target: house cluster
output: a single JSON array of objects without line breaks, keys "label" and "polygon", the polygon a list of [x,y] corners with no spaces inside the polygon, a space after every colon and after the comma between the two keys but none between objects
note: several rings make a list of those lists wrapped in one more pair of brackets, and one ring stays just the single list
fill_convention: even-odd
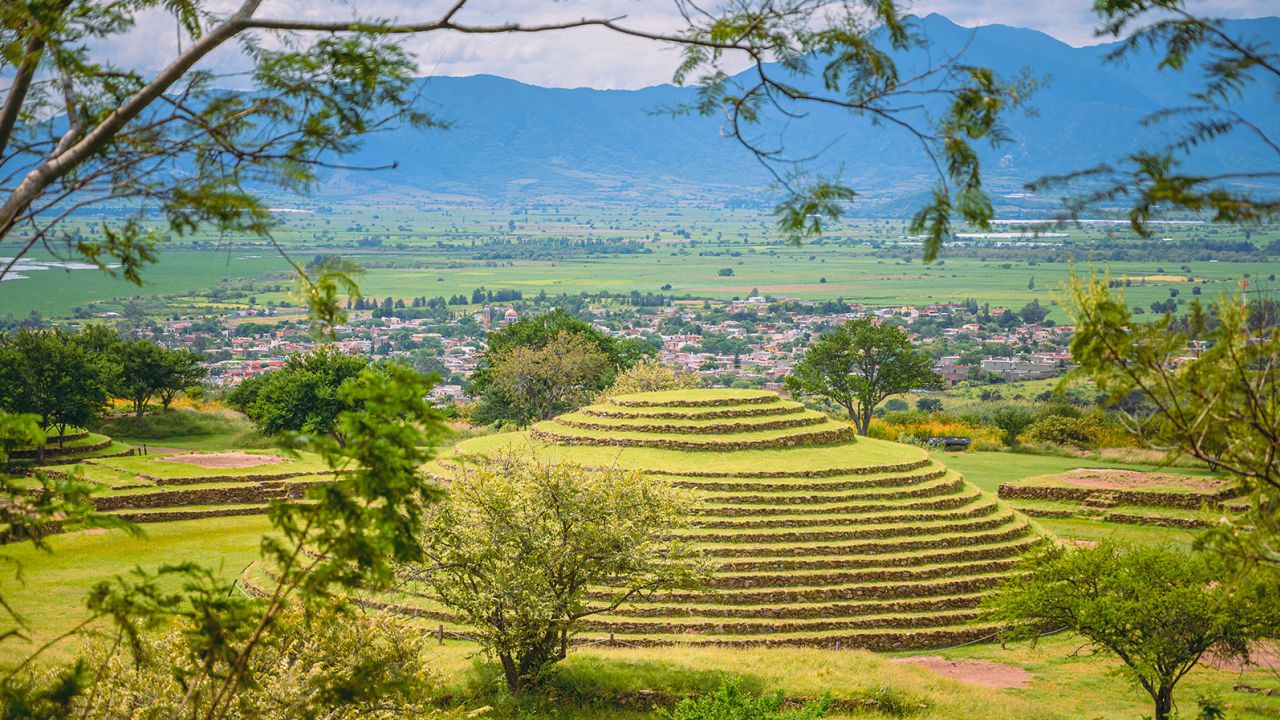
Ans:
[{"label": "house cluster", "polygon": [[[1044,378],[1061,373],[1071,360],[1066,350],[1072,329],[1032,323],[995,322],[997,310],[979,312],[971,305],[948,303],[884,308],[751,297],[730,303],[679,302],[653,307],[606,305],[589,307],[598,328],[619,338],[635,338],[657,347],[660,361],[678,369],[723,381],[739,379],[776,390],[816,337],[848,320],[861,317],[902,326],[917,344],[939,357],[935,368],[949,384],[996,375],[1009,380]],[[467,313],[450,313],[430,318],[371,317],[360,312],[337,330],[337,349],[375,359],[400,355],[445,377],[434,393],[441,400],[463,401],[465,379],[473,372],[484,351],[488,333],[517,320],[523,312],[536,312],[547,308],[484,306]],[[288,355],[313,349],[315,341],[304,323],[246,316],[199,320],[175,320],[160,322],[156,339],[170,346],[190,348],[208,356],[211,382],[228,386],[281,366]],[[998,346],[1008,352],[989,352]]]}]

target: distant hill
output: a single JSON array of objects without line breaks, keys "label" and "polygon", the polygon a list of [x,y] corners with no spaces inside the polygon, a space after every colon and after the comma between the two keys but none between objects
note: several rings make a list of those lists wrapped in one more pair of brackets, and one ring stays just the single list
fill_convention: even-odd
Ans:
[{"label": "distant hill", "polygon": [[[328,199],[462,197],[508,202],[571,199],[598,202],[633,202],[694,197],[717,201],[765,202],[769,176],[736,142],[720,137],[716,118],[668,116],[660,111],[692,98],[693,90],[663,85],[632,91],[542,88],[494,76],[424,78],[422,106],[455,123],[448,131],[397,130],[371,137],[353,159],[357,163],[399,162],[398,169],[378,173],[334,171],[319,192]],[[919,30],[931,40],[933,58],[966,47],[963,62],[988,66],[1010,76],[1027,68],[1048,82],[1034,97],[1035,117],[1016,116],[1010,122],[1014,142],[985,153],[989,187],[1001,194],[1017,194],[1025,182],[1043,174],[1083,168],[1150,144],[1160,131],[1142,127],[1139,120],[1151,111],[1183,101],[1199,79],[1194,73],[1158,72],[1154,62],[1102,63],[1111,45],[1074,48],[1038,31],[998,25],[965,29],[936,14],[918,19]],[[820,167],[842,166],[864,196],[860,210],[891,215],[905,215],[930,182],[929,167],[911,137],[841,113],[817,112],[798,122],[769,124],[761,130],[798,154],[823,148]],[[1203,170],[1248,166],[1254,157],[1242,138],[1227,137],[1214,144]],[[1233,31],[1280,42],[1280,18],[1231,21]],[[1280,114],[1274,113],[1277,86],[1247,102],[1272,131],[1280,132]],[[925,56],[916,51],[900,58],[903,68],[922,67]],[[1026,199],[1005,198],[1002,204],[1028,204]]]}]

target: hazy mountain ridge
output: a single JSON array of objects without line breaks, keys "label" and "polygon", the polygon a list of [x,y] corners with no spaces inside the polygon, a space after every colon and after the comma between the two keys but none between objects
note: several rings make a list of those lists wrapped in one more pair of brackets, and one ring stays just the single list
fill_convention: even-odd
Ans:
[{"label": "hazy mountain ridge", "polygon": [[[372,136],[351,160],[361,164],[399,163],[398,169],[374,173],[338,172],[328,178],[319,192],[331,200],[374,193],[405,198],[450,195],[502,201],[573,199],[632,202],[657,198],[764,199],[770,178],[747,151],[720,135],[718,118],[671,116],[661,111],[692,99],[695,90],[663,85],[633,91],[543,88],[493,76],[424,78],[422,106],[455,124],[446,131],[397,130]],[[1009,77],[1027,68],[1047,81],[1032,99],[1036,117],[1014,116],[1008,122],[1013,141],[996,149],[983,149],[990,187],[998,193],[1018,193],[1026,182],[1042,175],[1084,168],[1151,144],[1162,130],[1143,127],[1139,121],[1154,110],[1181,102],[1200,79],[1193,73],[1159,72],[1153,62],[1103,63],[1112,45],[1075,48],[1037,31],[998,25],[971,29],[958,26],[937,14],[918,20],[920,31],[931,39],[933,58],[964,48],[963,62],[989,66]],[[817,169],[842,168],[864,195],[863,209],[904,214],[903,198],[923,191],[931,180],[929,163],[910,136],[834,111],[818,112],[790,124],[770,123],[759,132],[765,141],[782,143],[797,156],[824,148]],[[1200,170],[1247,166],[1253,156],[1244,138],[1227,136],[1213,145]],[[1279,88],[1268,88],[1240,105],[1280,134],[1280,117],[1266,112]],[[1232,29],[1256,37],[1280,39],[1280,18],[1231,21]],[[921,52],[899,58],[905,73],[927,61]]]}]

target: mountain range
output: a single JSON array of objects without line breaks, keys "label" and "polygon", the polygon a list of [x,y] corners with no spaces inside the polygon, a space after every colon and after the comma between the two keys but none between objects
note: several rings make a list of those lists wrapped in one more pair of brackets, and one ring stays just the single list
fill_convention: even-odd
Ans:
[{"label": "mountain range", "polygon": [[[320,196],[338,203],[348,199],[467,199],[511,203],[570,200],[630,203],[697,199],[712,202],[768,203],[770,176],[738,142],[722,136],[719,119],[662,112],[695,98],[694,88],[660,85],[637,90],[566,89],[540,87],[494,76],[422,78],[421,107],[452,123],[448,130],[397,129],[370,136],[348,162],[373,165],[396,162],[396,169],[377,172],[333,171],[321,185]],[[1073,47],[1039,31],[1000,25],[964,28],[935,13],[913,21],[931,48],[897,54],[904,75],[936,58],[962,51],[961,63],[990,67],[1007,78],[1027,71],[1041,82],[1030,103],[1032,114],[1013,114],[1007,122],[1010,142],[995,148],[982,146],[988,185],[1006,205],[1032,207],[1042,203],[1021,193],[1027,182],[1042,175],[1082,169],[1158,143],[1166,128],[1143,126],[1142,119],[1156,110],[1184,103],[1202,80],[1195,71],[1161,71],[1153,54],[1132,56],[1121,62],[1105,61],[1114,44]],[[765,145],[782,145],[793,157],[815,153],[814,170],[840,169],[862,196],[860,209],[875,214],[904,215],[933,181],[929,162],[909,133],[842,112],[818,110],[796,119],[770,117],[756,131]],[[1223,137],[1199,153],[1197,171],[1250,167],[1259,161],[1249,138],[1238,134]],[[1280,135],[1280,116],[1274,105],[1280,85],[1257,85],[1235,106],[1269,132]],[[1266,41],[1280,41],[1280,17],[1228,21],[1230,32]]]}]

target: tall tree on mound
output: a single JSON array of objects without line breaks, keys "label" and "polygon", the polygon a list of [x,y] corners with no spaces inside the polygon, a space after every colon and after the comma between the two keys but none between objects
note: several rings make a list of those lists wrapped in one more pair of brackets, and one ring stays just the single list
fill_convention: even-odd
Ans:
[{"label": "tall tree on mound", "polygon": [[[653,351],[648,345],[631,340],[620,341],[557,307],[544,314],[520,319],[489,335],[487,347],[470,380],[468,392],[482,401],[472,420],[480,424],[507,421],[522,423],[537,419],[545,419],[578,406],[609,385],[618,371],[628,368]],[[541,372],[556,364],[563,364],[567,373],[560,382],[553,373]],[[571,357],[554,357],[567,352],[573,352]],[[589,355],[591,364],[578,362]],[[561,346],[547,351],[553,343]],[[506,371],[498,371],[506,363]]]},{"label": "tall tree on mound", "polygon": [[849,321],[833,332],[824,335],[811,347],[785,380],[786,387],[791,393],[825,398],[845,409],[859,434],[867,434],[875,407],[887,397],[914,389],[936,388],[942,381],[932,369],[931,359],[913,347],[905,333],[900,328],[877,325],[864,318]]},{"label": "tall tree on mound", "polygon": [[517,346],[496,357],[491,372],[493,387],[505,401],[512,415],[524,421],[548,419],[586,403],[611,372],[607,356],[585,336],[561,332],[543,347]]},{"label": "tall tree on mound", "polygon": [[500,662],[509,690],[519,693],[537,683],[546,667],[566,657],[571,637],[584,617],[612,611],[626,601],[664,589],[698,586],[703,572],[690,547],[672,537],[680,522],[683,499],[670,485],[650,479],[645,473],[615,468],[587,468],[568,461],[546,461],[509,451],[462,467],[449,484],[449,500],[436,507],[423,535],[425,563],[417,573],[461,620],[472,627],[485,651]]},{"label": "tall tree on mound", "polygon": [[637,393],[699,388],[703,385],[701,377],[695,374],[679,372],[674,368],[665,365],[655,359],[647,358],[618,374],[614,382],[608,389],[597,396],[596,402],[602,402],[618,395]]},{"label": "tall tree on mound", "polygon": [[1175,685],[1210,651],[1225,657],[1247,657],[1250,642],[1276,632],[1275,609],[1258,602],[1256,587],[1237,587],[1223,583],[1223,569],[1215,557],[1164,547],[1132,547],[1105,543],[1088,549],[1053,546],[1033,560],[1026,574],[1015,575],[986,606],[991,619],[1008,623],[1007,639],[1034,639],[1042,633],[1065,630],[1085,638],[1096,647],[1115,654],[1124,664],[1126,674],[1152,697],[1156,720],[1171,718]]}]

